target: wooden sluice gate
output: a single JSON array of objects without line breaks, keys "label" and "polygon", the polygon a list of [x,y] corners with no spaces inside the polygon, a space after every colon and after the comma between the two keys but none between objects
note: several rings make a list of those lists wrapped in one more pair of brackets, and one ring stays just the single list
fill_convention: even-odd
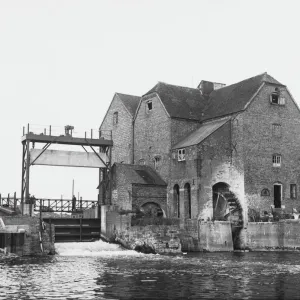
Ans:
[{"label": "wooden sluice gate", "polygon": [[59,243],[60,242],[89,242],[100,238],[100,219],[90,218],[43,218],[43,221],[49,224],[54,224],[55,228],[55,242]]}]

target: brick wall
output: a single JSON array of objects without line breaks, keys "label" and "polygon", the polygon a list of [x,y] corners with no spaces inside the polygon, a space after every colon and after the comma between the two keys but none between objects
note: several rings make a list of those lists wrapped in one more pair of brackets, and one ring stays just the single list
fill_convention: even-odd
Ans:
[{"label": "brick wall", "polygon": [[128,166],[124,164],[118,164],[113,166],[113,172],[112,205],[115,205],[124,210],[132,210],[133,206],[141,206],[147,202],[154,202],[160,205],[162,209],[166,212],[167,211],[166,200],[166,186],[162,186],[158,185],[135,183],[141,181],[140,177],[136,172],[131,172],[129,178],[127,172],[129,168],[138,169],[141,167],[137,165],[135,167],[134,165]]},{"label": "brick wall", "polygon": [[[103,130],[105,135],[105,131],[112,130],[112,137],[114,145],[112,149],[112,163],[117,162],[132,163],[132,158],[133,136],[133,118],[126,109],[122,102],[117,95],[115,95],[110,106],[108,111],[100,127],[100,130]],[[118,122],[115,126],[113,123],[113,114],[118,111]]]},{"label": "brick wall", "polygon": [[[162,104],[158,97],[154,96],[142,98],[141,104],[138,110],[136,120],[135,118],[134,133],[134,163],[138,164],[141,159],[145,160],[145,164],[154,167],[154,158],[159,156],[160,161],[156,170],[166,182],[168,180],[170,171],[170,165],[171,131],[171,121]],[[152,100],[153,107],[151,112],[147,113],[146,102]]]},{"label": "brick wall", "polygon": [[147,185],[133,184],[132,187],[132,204],[133,206],[142,207],[145,203],[149,203],[150,202],[158,204],[164,212],[165,217],[167,214],[167,187],[165,186]]},{"label": "brick wall", "polygon": [[[245,209],[244,198],[244,191],[242,153],[236,144],[238,137],[239,139],[238,130],[233,135],[234,128],[230,121],[229,121],[198,145],[191,146],[186,148],[186,161],[178,161],[177,156],[177,150],[172,152],[171,177],[170,184],[168,187],[168,203],[171,215],[176,215],[173,198],[174,196],[174,185],[178,183],[180,190],[180,206],[181,216],[187,216],[186,211],[186,206],[184,202],[184,185],[189,182],[191,189],[191,196],[192,218],[198,218],[206,220],[213,217],[212,198],[212,186],[219,182],[225,182],[230,186],[230,190],[235,193]],[[235,143],[235,148],[233,149],[232,143]]]},{"label": "brick wall", "polygon": [[[265,85],[260,91],[254,100],[246,111],[242,116],[243,120],[244,152],[245,174],[245,191],[246,197],[249,207],[258,210],[265,210],[270,211],[270,206],[274,204],[274,198],[273,187],[274,183],[278,182],[282,183],[283,188],[282,205],[285,205],[289,213],[293,207],[300,209],[299,198],[300,200],[300,178],[299,174],[300,168],[299,162],[300,156],[300,114],[298,109],[285,88],[281,88],[281,92],[286,101],[285,106],[272,105],[269,100],[270,95],[275,89],[275,85]],[[272,166],[272,155],[276,153],[282,154],[282,166],[278,168]],[[281,124],[282,133],[281,137],[277,137],[272,134],[272,123]],[[297,199],[290,199],[290,184],[297,184]],[[266,188],[270,191],[270,196],[261,196],[261,191]]]}]

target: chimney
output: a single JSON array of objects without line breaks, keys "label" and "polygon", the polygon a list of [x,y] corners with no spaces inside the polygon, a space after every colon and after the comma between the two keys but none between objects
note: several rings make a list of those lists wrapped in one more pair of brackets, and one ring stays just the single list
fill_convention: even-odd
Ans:
[{"label": "chimney", "polygon": [[208,81],[204,80],[202,80],[198,86],[197,88],[198,88],[203,96],[207,96],[208,97],[212,91],[222,88],[226,86],[226,84],[213,82]]}]

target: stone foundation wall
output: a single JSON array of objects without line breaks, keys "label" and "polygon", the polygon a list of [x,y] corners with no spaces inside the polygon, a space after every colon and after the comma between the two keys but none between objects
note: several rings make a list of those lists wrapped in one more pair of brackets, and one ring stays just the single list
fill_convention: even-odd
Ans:
[{"label": "stone foundation wall", "polygon": [[15,251],[14,253],[21,256],[34,255],[50,254],[54,254],[55,229],[53,223],[51,226],[45,223],[45,228],[42,232],[42,241],[44,253],[42,253],[41,249],[39,236],[40,228],[40,223],[39,218],[34,217],[22,216],[6,216],[1,218],[6,226],[5,231],[12,233],[17,233],[20,228],[25,230],[23,243],[17,243],[15,249],[12,249],[10,239],[7,240],[7,252]]},{"label": "stone foundation wall", "polygon": [[256,251],[259,250],[300,250],[300,220],[285,220],[287,221],[273,222],[254,222],[248,223],[248,226],[244,233],[246,240],[246,247],[250,250]]},{"label": "stone foundation wall", "polygon": [[178,226],[156,225],[143,226],[145,227],[137,226],[133,226],[121,231],[116,231],[116,236],[115,240],[121,243],[124,247],[135,250],[139,249],[141,247],[146,246],[151,248],[157,253],[181,253],[181,245],[179,236],[180,234],[180,230]]},{"label": "stone foundation wall", "polygon": [[229,221],[216,221],[214,222],[204,222],[199,224],[199,240],[200,246],[199,244],[200,251],[233,251],[233,245],[231,225]]}]

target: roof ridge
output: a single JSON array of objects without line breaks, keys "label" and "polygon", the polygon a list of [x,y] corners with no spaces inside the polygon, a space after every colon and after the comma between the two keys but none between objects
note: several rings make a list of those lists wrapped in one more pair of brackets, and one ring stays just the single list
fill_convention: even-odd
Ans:
[{"label": "roof ridge", "polygon": [[196,90],[198,90],[200,89],[186,86],[179,85],[171,84],[164,82],[160,81],[157,83],[160,83],[174,87],[185,88]]},{"label": "roof ridge", "polygon": [[141,96],[134,95],[130,94],[121,93],[119,92],[115,92],[115,94],[120,95],[130,96],[133,97],[137,97],[141,98]]}]

